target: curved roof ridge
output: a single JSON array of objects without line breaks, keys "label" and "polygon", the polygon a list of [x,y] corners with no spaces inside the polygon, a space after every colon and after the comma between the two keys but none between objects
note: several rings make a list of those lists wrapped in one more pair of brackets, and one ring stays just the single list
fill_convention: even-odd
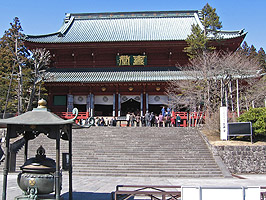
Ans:
[{"label": "curved roof ridge", "polygon": [[66,16],[67,21],[69,17],[74,16],[76,20],[77,19],[112,19],[135,18],[139,18],[168,17],[179,17],[183,15],[192,16],[195,14],[193,13],[198,13],[201,11],[199,10],[181,10],[177,11],[146,11],[126,12],[112,12],[92,13],[67,13]]},{"label": "curved roof ridge", "polygon": [[204,30],[204,27],[200,19],[198,14],[196,13],[194,13],[194,16],[198,25],[199,25],[202,30]]},{"label": "curved roof ridge", "polygon": [[60,34],[65,34],[68,29],[69,29],[72,24],[74,20],[74,19],[73,15],[72,18],[71,16],[69,20],[65,20],[65,24],[63,24],[63,25],[59,30],[58,32],[62,33]]}]

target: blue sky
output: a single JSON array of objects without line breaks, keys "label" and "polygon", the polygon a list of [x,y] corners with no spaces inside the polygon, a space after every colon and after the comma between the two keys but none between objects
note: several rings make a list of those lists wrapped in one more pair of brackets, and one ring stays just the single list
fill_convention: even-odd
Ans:
[{"label": "blue sky", "polygon": [[28,0],[24,1],[18,0],[7,0],[0,3],[1,10],[0,15],[0,36],[2,36],[9,27],[15,16],[19,17],[25,34],[35,35],[51,33],[57,31],[61,26],[66,13],[83,13],[106,12],[119,12],[142,11],[161,11],[184,10],[198,10],[203,8],[206,3],[217,9],[217,13],[220,17],[223,26],[223,30],[239,30],[244,28],[248,33],[247,37],[245,39],[249,45],[253,44],[258,50],[261,46],[266,52],[266,0],[211,0],[207,1],[203,0],[137,0],[130,1],[120,0],[47,0],[43,1],[35,0]]}]

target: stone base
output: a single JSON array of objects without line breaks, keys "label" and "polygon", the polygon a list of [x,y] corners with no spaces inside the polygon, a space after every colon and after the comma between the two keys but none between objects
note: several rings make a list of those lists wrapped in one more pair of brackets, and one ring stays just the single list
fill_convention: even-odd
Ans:
[{"label": "stone base", "polygon": [[[37,195],[37,196],[36,198],[32,198],[27,195],[22,195],[15,197],[15,199],[13,200],[56,200],[55,195],[51,194],[47,195]],[[64,200],[63,196],[62,198],[61,196],[59,200]]]}]

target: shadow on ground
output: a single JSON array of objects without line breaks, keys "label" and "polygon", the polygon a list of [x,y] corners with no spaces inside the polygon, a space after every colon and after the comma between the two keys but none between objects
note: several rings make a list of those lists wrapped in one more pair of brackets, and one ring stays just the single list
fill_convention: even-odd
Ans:
[{"label": "shadow on ground", "polygon": [[[115,194],[107,193],[100,193],[84,192],[73,192],[73,200],[114,200],[114,196],[113,195]],[[66,193],[62,195],[63,199],[64,200],[69,200],[69,193]],[[127,199],[129,200],[134,200],[134,196],[133,196],[129,198]],[[145,199],[140,199],[143,200]],[[137,200],[136,198],[135,200]]]},{"label": "shadow on ground", "polygon": [[[100,193],[84,192],[73,192],[73,200],[111,200],[111,194],[109,193]],[[69,200],[69,193],[64,193],[62,196],[64,200]]]}]

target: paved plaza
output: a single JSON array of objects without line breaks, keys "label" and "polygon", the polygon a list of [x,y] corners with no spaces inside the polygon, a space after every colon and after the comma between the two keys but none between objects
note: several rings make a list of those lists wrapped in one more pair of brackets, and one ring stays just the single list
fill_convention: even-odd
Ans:
[{"label": "paved plaza", "polygon": [[[140,185],[164,185],[197,186],[228,186],[226,187],[235,186],[266,186],[266,175],[240,175],[244,179],[236,178],[194,178],[190,179],[178,178],[165,178],[143,177],[118,177],[96,176],[73,176],[73,200],[111,200],[111,192],[115,191],[116,185],[131,185],[135,184]],[[8,176],[8,181],[7,200],[12,200],[23,192],[18,188],[16,180],[17,178],[17,173],[10,173]],[[63,184],[62,195],[64,198],[64,200],[68,200],[68,174],[64,172],[63,175]],[[1,192],[2,194],[2,183],[3,177],[1,174],[0,178]]]}]

